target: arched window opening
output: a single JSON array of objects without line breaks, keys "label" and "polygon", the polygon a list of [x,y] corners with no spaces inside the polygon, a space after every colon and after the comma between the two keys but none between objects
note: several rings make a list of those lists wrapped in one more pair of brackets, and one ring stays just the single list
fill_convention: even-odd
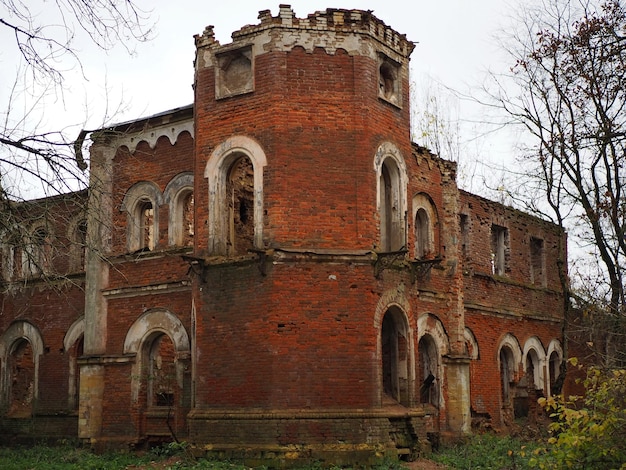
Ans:
[{"label": "arched window opening", "polygon": [[527,354],[526,361],[526,375],[528,382],[528,386],[535,390],[543,389],[543,384],[541,383],[540,364],[539,358],[537,353],[534,349],[530,349]]},{"label": "arched window opening", "polygon": [[380,63],[379,68],[379,89],[378,96],[391,103],[397,106],[401,106],[401,95],[400,65],[388,57],[381,55],[379,59]]},{"label": "arched window opening", "polygon": [[514,362],[514,355],[512,350],[508,346],[503,346],[500,351],[499,355],[500,365],[501,389],[501,395],[503,408],[510,408],[512,403],[512,388],[515,379],[514,376],[515,367]]},{"label": "arched window opening", "polygon": [[421,207],[417,212],[415,219],[415,257],[418,259],[423,259],[428,257],[431,253],[430,228],[430,221],[427,212]]},{"label": "arched window opening", "polygon": [[239,255],[246,254],[248,250],[254,248],[254,171],[252,163],[250,159],[246,157],[239,157],[231,166],[228,174],[227,183],[228,210],[229,212],[229,233],[228,252],[232,255]]},{"label": "arched window opening", "polygon": [[392,158],[386,158],[383,163],[381,168],[380,183],[380,213],[381,235],[381,247],[383,252],[399,251],[405,246],[405,230],[404,215],[402,212],[402,193],[401,188],[400,173],[396,163]]},{"label": "arched window opening", "polygon": [[153,250],[155,245],[154,220],[154,208],[151,201],[143,201],[138,208],[139,238],[139,249],[144,249]]},{"label": "arched window opening", "polygon": [[11,236],[8,241],[5,250],[4,257],[3,274],[6,280],[16,280],[22,275],[22,250],[20,246],[19,238],[15,236]]},{"label": "arched window opening", "polygon": [[382,322],[381,341],[382,365],[383,391],[386,398],[407,406],[409,405],[409,374],[410,366],[409,341],[406,323],[403,317],[403,313],[397,309],[391,309],[386,312]]},{"label": "arched window opening", "polygon": [[78,358],[84,355],[84,338],[82,335],[79,340],[75,344],[70,354],[70,369],[69,404],[70,411],[71,410],[77,411],[79,406],[80,386],[80,372],[78,364]]},{"label": "arched window opening", "polygon": [[419,363],[418,368],[418,383],[420,387],[420,403],[427,403],[435,406],[439,406],[439,392],[437,378],[438,380],[439,358],[438,350],[434,340],[430,335],[426,334],[420,340],[418,346]]},{"label": "arched window opening", "polygon": [[176,364],[176,358],[174,346],[170,338],[165,334],[159,334],[147,345],[148,351],[147,372],[147,396],[148,406],[165,407],[171,407],[175,405],[176,401],[175,391],[177,387]]},{"label": "arched window opening", "polygon": [[194,231],[194,199],[193,192],[188,192],[183,196],[181,205],[182,213],[182,246],[189,246],[193,245]]},{"label": "arched window opening", "polygon": [[83,219],[76,224],[73,234],[71,234],[72,239],[71,256],[71,267],[76,271],[82,271],[85,267],[87,244],[87,222]]},{"label": "arched window opening", "polygon": [[35,276],[45,273],[49,269],[50,246],[48,232],[43,228],[39,228],[32,233],[28,251],[27,266],[27,270],[30,275]]},{"label": "arched window opening", "polygon": [[551,394],[554,391],[556,382],[558,378],[560,373],[561,359],[559,355],[555,350],[550,354],[549,361],[550,387]]},{"label": "arched window opening", "polygon": [[33,408],[35,396],[35,366],[33,350],[29,341],[23,338],[19,338],[13,345],[12,351],[9,358],[9,383],[10,390],[9,397],[9,408],[8,415],[12,417],[22,418],[31,416],[33,412]]}]

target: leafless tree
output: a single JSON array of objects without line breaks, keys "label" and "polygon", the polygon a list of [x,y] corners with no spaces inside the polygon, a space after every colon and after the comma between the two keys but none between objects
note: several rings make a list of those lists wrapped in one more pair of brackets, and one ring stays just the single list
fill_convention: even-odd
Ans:
[{"label": "leafless tree", "polygon": [[[73,130],[72,136],[55,120],[54,124],[47,126],[38,110],[49,95],[62,102],[66,90],[65,74],[78,69],[84,77],[80,50],[88,42],[105,51],[119,44],[129,50],[138,41],[148,40],[151,31],[147,24],[147,15],[133,0],[59,0],[54,2],[11,0],[0,0],[0,32],[10,40],[3,44],[3,74],[10,74],[12,69],[16,70],[15,80],[3,103],[0,113],[0,196],[10,199],[21,199],[21,185],[26,182],[40,186],[36,192],[40,195],[63,192],[84,185],[87,164],[82,153],[82,144],[86,133]],[[5,63],[13,59],[18,63]]]},{"label": "leafless tree", "polygon": [[523,151],[527,186],[541,189],[547,203],[546,212],[561,226],[568,229],[570,235],[589,256],[584,264],[574,260],[584,277],[569,291],[566,277],[562,279],[564,288],[573,294],[580,310],[593,310],[597,322],[602,320],[601,341],[589,340],[607,366],[626,361],[624,322],[626,303],[624,280],[626,265],[626,98],[626,7],[618,0],[597,1],[587,0],[542,0],[526,6],[517,29],[509,38],[507,50],[512,58],[512,67],[506,76],[495,77],[498,84],[497,103],[514,121],[523,126],[530,135],[528,147]]},{"label": "leafless tree", "polygon": [[[75,92],[69,89],[66,79],[70,74],[87,80],[82,54],[86,52],[87,44],[105,52],[116,46],[123,47],[130,53],[135,45],[151,38],[149,12],[142,10],[136,0],[56,0],[51,2],[43,0],[0,0],[0,27],[2,79],[7,81],[9,90],[0,89],[0,238],[2,279],[9,281],[34,275],[57,275],[49,269],[55,262],[57,248],[50,247],[61,239],[49,240],[48,226],[65,227],[85,211],[88,162],[82,153],[89,132],[82,123],[64,123],[55,116],[46,115],[46,105],[51,102],[62,103]],[[79,240],[84,226],[73,227]],[[64,272],[71,271],[66,259]],[[20,277],[11,272],[22,270]],[[16,72],[13,80],[9,77],[12,72]],[[26,199],[40,198],[34,202]],[[97,123],[104,123],[105,117]]]}]

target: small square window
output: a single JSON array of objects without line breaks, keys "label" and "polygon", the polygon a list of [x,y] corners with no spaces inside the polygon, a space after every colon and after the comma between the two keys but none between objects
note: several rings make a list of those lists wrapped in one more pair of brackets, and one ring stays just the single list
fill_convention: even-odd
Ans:
[{"label": "small square window", "polygon": [[379,83],[378,96],[383,99],[401,108],[401,69],[400,64],[381,54],[379,60]]},{"label": "small square window", "polygon": [[216,99],[252,92],[254,88],[253,71],[252,48],[250,46],[221,53],[216,55],[217,62],[216,73]]}]

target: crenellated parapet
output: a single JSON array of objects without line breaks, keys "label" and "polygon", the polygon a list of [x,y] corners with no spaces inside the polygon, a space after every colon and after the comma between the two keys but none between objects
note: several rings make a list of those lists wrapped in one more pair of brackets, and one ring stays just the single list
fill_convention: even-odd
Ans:
[{"label": "crenellated parapet", "polygon": [[[264,10],[259,13],[260,24],[245,26],[232,34],[233,46],[238,47],[244,44],[252,45],[253,55],[274,51],[288,51],[296,47],[301,47],[310,52],[317,48],[322,48],[329,54],[333,54],[339,49],[346,51],[350,55],[365,55],[375,58],[377,51],[382,50],[400,63],[410,56],[415,44],[407,39],[405,35],[397,32],[373,15],[371,11],[340,9],[331,8],[313,13],[304,18],[297,18],[290,5],[280,5],[278,16],[272,16],[270,10]],[[213,26],[208,26],[202,34],[195,37],[197,47],[212,50],[218,48],[228,48],[229,44],[222,46],[215,38]],[[213,65],[212,54],[208,53],[203,56],[203,66],[208,67]]]}]

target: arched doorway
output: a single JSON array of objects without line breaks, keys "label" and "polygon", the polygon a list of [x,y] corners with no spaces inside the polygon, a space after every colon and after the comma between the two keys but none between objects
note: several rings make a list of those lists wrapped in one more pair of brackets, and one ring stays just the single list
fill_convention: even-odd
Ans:
[{"label": "arched doorway", "polygon": [[408,324],[404,313],[397,307],[392,307],[387,310],[383,318],[381,330],[382,379],[384,400],[392,400],[405,406],[410,405],[411,359],[410,342]]},{"label": "arched doorway", "polygon": [[439,404],[439,389],[438,385],[439,379],[439,355],[437,346],[433,337],[428,334],[424,334],[421,338],[418,345],[418,355],[419,359],[418,368],[418,383],[420,387],[420,403],[424,403],[431,404],[438,408]]},{"label": "arched doorway", "polygon": [[16,340],[12,345],[9,357],[9,388],[10,386],[8,415],[17,418],[26,418],[32,416],[35,397],[35,365],[32,346],[29,341],[23,338]]}]

